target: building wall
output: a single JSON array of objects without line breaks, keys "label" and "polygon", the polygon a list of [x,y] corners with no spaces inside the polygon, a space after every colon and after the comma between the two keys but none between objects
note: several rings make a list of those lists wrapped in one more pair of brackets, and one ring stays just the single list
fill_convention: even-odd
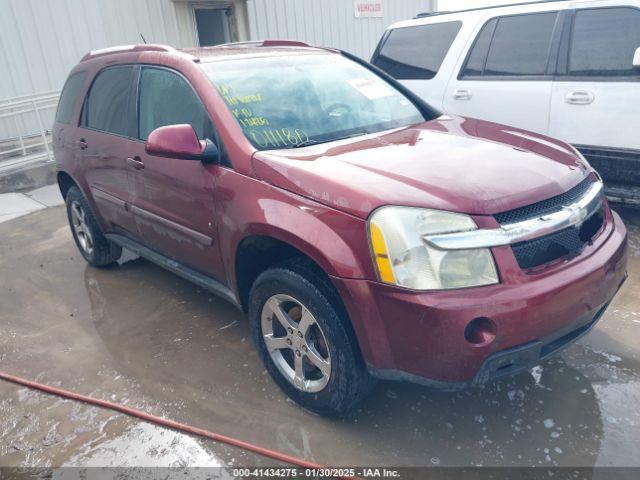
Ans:
[{"label": "building wall", "polygon": [[[197,46],[198,40],[193,7],[231,7],[230,28],[232,40],[293,39],[324,46],[337,47],[369,59],[385,28],[393,22],[413,17],[420,12],[433,10],[435,0],[382,0],[383,18],[354,18],[354,0],[0,0],[0,108],[4,113],[2,100],[60,90],[70,70],[87,51],[116,45],[141,43],[143,35],[147,43],[164,43],[180,48]],[[40,131],[34,114],[26,114],[18,117],[0,118],[0,140],[17,138],[18,134],[32,135]],[[40,112],[46,129],[53,123],[54,107]]]},{"label": "building wall", "polygon": [[353,0],[247,0],[250,36],[252,40],[275,39],[301,40],[312,44],[340,48],[369,60],[382,34],[388,25],[397,21],[411,18],[421,12],[434,11],[435,0],[382,0],[383,18],[355,18]]},{"label": "building wall", "polygon": [[192,46],[197,42],[190,4],[165,0],[0,0],[0,99],[60,89],[69,71],[85,53],[91,50],[119,44],[141,43],[141,32],[148,43],[165,43],[180,47]]},{"label": "building wall", "polygon": [[61,89],[68,72],[87,51],[120,44],[141,43],[141,33],[149,43],[164,43],[180,48],[195,46],[198,42],[192,5],[235,5],[235,36],[238,40],[285,39],[296,39],[319,45],[342,48],[368,60],[386,26],[395,21],[410,18],[419,12],[432,10],[434,0],[382,0],[384,18],[354,18],[354,0],[71,0],[0,0],[0,99]]}]

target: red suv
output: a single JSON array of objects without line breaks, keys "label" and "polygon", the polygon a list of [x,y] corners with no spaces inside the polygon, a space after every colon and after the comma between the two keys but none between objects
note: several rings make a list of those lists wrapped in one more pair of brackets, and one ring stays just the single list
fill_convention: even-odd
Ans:
[{"label": "red suv", "polygon": [[345,52],[286,41],[267,41],[181,51],[158,45],[138,45],[91,52],[72,70],[62,93],[53,133],[60,189],[65,198],[73,236],[82,255],[93,267],[112,265],[126,248],[226,298],[249,316],[260,355],[275,382],[296,402],[319,413],[345,412],[367,394],[376,378],[413,381],[449,389],[479,384],[532,367],[592,328],[626,278],[626,231],[620,217],[607,206],[599,176],[576,150],[562,142],[515,128],[439,113],[383,72]]}]

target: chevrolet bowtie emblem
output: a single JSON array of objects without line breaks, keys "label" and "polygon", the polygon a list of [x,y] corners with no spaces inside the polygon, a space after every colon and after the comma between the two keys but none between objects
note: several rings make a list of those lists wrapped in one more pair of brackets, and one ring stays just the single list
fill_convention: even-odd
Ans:
[{"label": "chevrolet bowtie emblem", "polygon": [[582,223],[585,219],[587,215],[587,208],[582,208],[578,206],[564,206],[562,210],[569,211],[570,215],[569,219],[570,223],[576,225]]}]

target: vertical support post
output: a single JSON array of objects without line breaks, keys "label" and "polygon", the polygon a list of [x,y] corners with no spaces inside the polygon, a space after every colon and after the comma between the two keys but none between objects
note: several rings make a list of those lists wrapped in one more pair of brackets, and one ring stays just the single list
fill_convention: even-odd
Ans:
[{"label": "vertical support post", "polygon": [[48,160],[51,161],[53,160],[48,143],[46,136],[46,131],[45,131],[41,116],[40,117],[40,112],[37,106],[36,100],[32,100],[32,104],[34,109],[40,130],[41,136]]},{"label": "vertical support post", "polygon": [[14,121],[15,126],[23,156],[26,155],[26,150],[23,138],[21,129],[19,125],[17,115],[13,115]]}]

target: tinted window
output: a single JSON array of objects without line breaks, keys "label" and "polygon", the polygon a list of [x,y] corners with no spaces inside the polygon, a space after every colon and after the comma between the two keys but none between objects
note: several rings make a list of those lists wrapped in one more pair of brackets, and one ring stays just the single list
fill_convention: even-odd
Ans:
[{"label": "tinted window", "polygon": [[496,27],[485,66],[484,75],[500,76],[541,75],[546,73],[551,41],[557,13],[548,13],[520,15],[500,18]]},{"label": "tinted window", "polygon": [[150,132],[159,127],[176,124],[191,124],[200,139],[213,138],[213,128],[208,115],[202,103],[185,79],[175,73],[164,69],[150,68],[143,68],[140,83],[140,97],[139,138],[146,140]]},{"label": "tinted window", "polygon": [[640,11],[633,8],[606,8],[577,11],[575,18],[570,53],[569,71],[571,75],[592,76],[616,76],[639,75],[632,67],[634,52],[640,45]]},{"label": "tinted window", "polygon": [[71,116],[81,89],[84,83],[86,72],[78,72],[69,77],[65,84],[60,97],[55,118],[56,122],[67,123],[71,120]]},{"label": "tinted window", "polygon": [[464,69],[462,76],[477,76],[482,75],[484,65],[495,28],[498,19],[493,19],[486,24],[485,24],[478,36],[473,46]]},{"label": "tinted window", "polygon": [[113,67],[104,70],[96,77],[91,88],[83,109],[83,125],[98,130],[120,135],[132,136],[132,127],[135,122],[135,116],[132,107],[129,94],[133,71],[133,67]]},{"label": "tinted window", "polygon": [[461,27],[462,23],[458,21],[392,29],[374,62],[375,65],[384,70],[396,79],[431,79],[436,75],[452,43]]}]

